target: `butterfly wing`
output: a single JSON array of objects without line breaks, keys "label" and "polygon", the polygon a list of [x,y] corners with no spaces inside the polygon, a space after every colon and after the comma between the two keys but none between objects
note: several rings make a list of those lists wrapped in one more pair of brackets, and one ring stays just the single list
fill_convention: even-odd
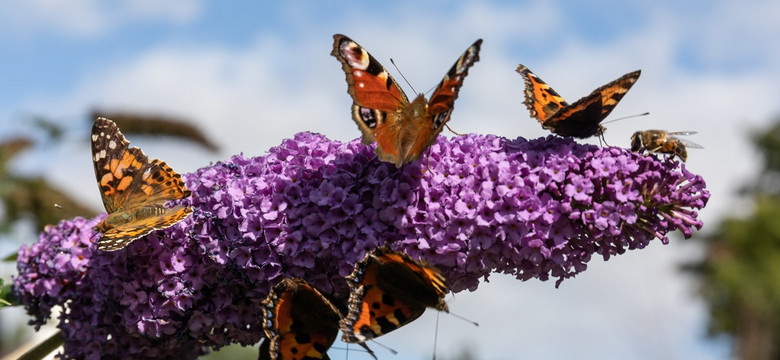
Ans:
[{"label": "butterfly wing", "polygon": [[413,142],[402,140],[402,144],[409,144],[402,148],[404,162],[412,161],[419,158],[426,149],[435,142],[438,135],[442,130],[445,123],[449,121],[456,98],[470,67],[479,60],[479,55],[482,39],[478,39],[462,54],[445,75],[436,88],[427,104],[427,115],[421,119],[423,123],[416,127],[416,133],[412,134]]},{"label": "butterfly wing", "polygon": [[344,333],[343,340],[347,342],[364,342],[392,331],[420,317],[428,306],[444,311],[448,310],[443,298],[448,290],[445,279],[438,270],[423,262],[415,261],[406,255],[382,247],[369,254],[357,264],[353,273],[347,279],[352,291],[349,302],[347,316],[342,319],[341,328]]},{"label": "butterfly wing", "polygon": [[[98,240],[97,246],[100,251],[114,251],[122,249],[128,245],[133,241],[150,233],[153,231],[167,228],[186,218],[192,211],[191,207],[183,206],[177,206],[169,208],[160,205],[155,207],[149,207],[141,209],[135,215],[132,220],[121,224],[116,224],[111,227],[103,228],[103,223],[97,225],[95,229],[103,234]],[[145,213],[154,214],[147,217],[139,217],[138,213]]]},{"label": "butterfly wing", "polygon": [[516,70],[520,74],[524,81],[525,85],[525,99],[524,103],[530,112],[532,117],[536,118],[540,123],[544,125],[550,117],[551,117],[561,109],[569,106],[567,102],[554,90],[524,65],[520,64]]},{"label": "butterfly wing", "polygon": [[105,208],[109,214],[125,207],[129,196],[137,186],[144,168],[148,166],[148,157],[137,147],[130,148],[128,142],[113,121],[103,118],[98,118],[93,125],[91,137],[92,145],[93,162],[96,176]]},{"label": "butterfly wing", "polygon": [[[267,351],[261,347],[260,359],[284,360],[328,359],[326,352],[338,336],[340,315],[337,309],[318,291],[302,279],[285,278],[272,289],[267,299],[263,301],[264,331],[268,339]],[[267,352],[267,356],[262,351]]]},{"label": "butterfly wing", "polygon": [[397,157],[396,141],[398,137],[400,116],[401,109],[410,104],[408,99],[398,84],[381,64],[363,48],[351,39],[341,34],[335,34],[333,50],[331,54],[339,60],[345,73],[348,86],[348,92],[353,99],[352,111],[353,119],[361,130],[363,144],[369,144],[376,141],[379,149]]},{"label": "butterfly wing", "polygon": [[627,74],[595,90],[589,95],[562,109],[549,118],[544,125],[559,135],[585,138],[600,134],[603,129],[600,124],[611,112],[640,76],[642,72],[638,70]]},{"label": "butterfly wing", "polygon": [[520,65],[517,70],[523,77],[526,85],[525,102],[531,113],[544,127],[561,136],[570,136],[578,138],[585,138],[599,134],[604,130],[599,123],[608,116],[625,94],[633,85],[641,74],[639,70],[629,73],[595,90],[590,94],[569,105],[553,90],[534,74],[524,66]]}]

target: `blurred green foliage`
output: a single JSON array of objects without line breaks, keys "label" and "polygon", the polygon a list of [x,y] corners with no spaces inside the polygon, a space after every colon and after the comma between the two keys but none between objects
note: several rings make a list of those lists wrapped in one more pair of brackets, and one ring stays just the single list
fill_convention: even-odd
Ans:
[{"label": "blurred green foliage", "polygon": [[736,357],[740,359],[780,359],[780,119],[767,130],[754,134],[752,140],[762,158],[763,169],[754,182],[745,187],[743,193],[752,202],[752,212],[734,215],[721,221],[710,235],[698,238],[706,245],[706,256],[701,262],[688,266],[687,270],[696,274],[700,280],[700,294],[708,305],[710,314],[709,331],[711,335],[726,335],[734,339]]}]

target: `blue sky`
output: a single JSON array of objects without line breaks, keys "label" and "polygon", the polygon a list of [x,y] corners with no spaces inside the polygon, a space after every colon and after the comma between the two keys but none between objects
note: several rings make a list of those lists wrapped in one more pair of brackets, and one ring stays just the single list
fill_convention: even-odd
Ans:
[{"label": "blue sky", "polygon": [[[780,113],[780,48],[770,41],[780,36],[780,3],[769,1],[501,1],[487,2],[419,1],[371,2],[159,1],[37,0],[18,2],[0,1],[0,137],[32,131],[27,119],[32,113],[52,118],[69,130],[65,148],[44,148],[23,156],[14,165],[18,171],[45,175],[98,209],[100,205],[89,155],[87,113],[94,107],[116,110],[130,109],[186,117],[204,128],[224,149],[216,155],[180,142],[154,139],[129,139],[151,156],[164,159],[180,172],[188,172],[238,152],[256,156],[298,131],[316,131],[338,140],[354,139],[360,134],[349,116],[349,98],[340,65],[330,54],[333,33],[343,33],[356,40],[388,67],[391,56],[418,92],[435,86],[452,63],[476,38],[484,38],[480,61],[469,72],[449,124],[458,132],[495,133],[509,138],[547,135],[522,105],[522,79],[513,71],[519,62],[525,64],[571,102],[629,71],[643,69],[642,77],[614,111],[612,118],[650,111],[652,115],[608,124],[606,139],[611,145],[628,146],[633,131],[652,128],[700,131],[689,139],[706,147],[689,151],[688,169],[704,176],[714,196],[701,215],[707,231],[721,216],[750,210],[749,204],[736,200],[734,190],[749,180],[759,167],[745,137]],[[475,329],[447,315],[440,318],[439,357],[451,356],[467,345],[482,359],[542,358],[547,359],[726,359],[729,354],[723,342],[704,339],[706,312],[695,296],[695,282],[676,270],[680,264],[697,258],[701,251],[695,244],[675,238],[670,245],[655,244],[604,262],[595,258],[586,272],[555,289],[552,283],[522,282],[496,275],[476,292],[457,294],[449,308],[483,324]],[[399,358],[430,359],[435,317],[429,314],[403,330],[387,336],[382,342],[400,351]]]}]

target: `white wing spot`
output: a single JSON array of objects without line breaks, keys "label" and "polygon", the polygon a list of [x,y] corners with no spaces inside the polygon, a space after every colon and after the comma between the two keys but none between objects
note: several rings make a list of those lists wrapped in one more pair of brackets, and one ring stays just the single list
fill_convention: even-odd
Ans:
[{"label": "white wing spot", "polygon": [[364,88],[364,83],[360,82],[359,84],[358,82],[358,87],[363,88]]},{"label": "white wing spot", "polygon": [[112,139],[109,143],[108,147],[113,150],[114,149],[115,149],[117,145],[115,141],[113,140]]},{"label": "white wing spot", "polygon": [[98,139],[98,135],[94,134],[93,133],[92,137],[91,137],[93,142],[97,140]]}]

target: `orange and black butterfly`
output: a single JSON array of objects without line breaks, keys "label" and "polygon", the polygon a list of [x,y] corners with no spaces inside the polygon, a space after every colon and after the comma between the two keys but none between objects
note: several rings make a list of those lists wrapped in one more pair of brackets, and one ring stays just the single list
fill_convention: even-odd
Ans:
[{"label": "orange and black butterfly", "polygon": [[601,136],[605,129],[600,123],[605,119],[640,76],[640,70],[629,73],[595,90],[587,96],[580,99],[572,104],[568,104],[559,94],[521,63],[516,70],[523,77],[525,84],[525,103],[531,114],[535,118],[541,123],[543,127],[558,135],[579,138],[587,138],[593,136]]},{"label": "orange and black butterfly", "polygon": [[[259,360],[304,360],[329,359],[326,352],[334,342],[338,334],[341,314],[335,306],[316,289],[302,279],[294,278],[285,278],[274,287],[268,296],[262,303],[262,308],[264,320],[264,331],[267,337],[260,346]],[[373,356],[373,352],[364,345],[363,347]]]},{"label": "orange and black butterfly", "polygon": [[631,150],[635,152],[640,152],[646,150],[650,152],[661,153],[679,157],[684,163],[687,159],[687,148],[703,148],[702,146],[675,136],[680,135],[692,135],[698,133],[694,131],[688,131],[668,132],[664,130],[645,130],[635,132],[631,138]]},{"label": "orange and black butterfly", "polygon": [[392,331],[420,317],[428,306],[448,313],[448,308],[443,299],[448,291],[446,281],[441,272],[424,261],[414,260],[406,254],[393,251],[385,247],[381,247],[366,255],[364,259],[357,263],[353,272],[347,279],[352,292],[349,301],[347,315],[340,321],[343,334],[343,341],[361,343]]},{"label": "orange and black butterfly", "polygon": [[376,142],[377,146],[375,152],[380,160],[392,163],[399,167],[404,164],[418,159],[425,150],[436,141],[438,135],[450,118],[456,98],[470,67],[479,60],[479,53],[482,40],[477,40],[461,55],[448,71],[433,92],[430,100],[426,100],[424,94],[419,94],[411,103],[401,88],[382,65],[362,47],[347,36],[335,34],[332,55],[339,60],[346,75],[349,93],[353,99],[352,116],[362,134],[362,142],[367,145]]},{"label": "orange and black butterfly", "polygon": [[164,162],[156,159],[149,159],[138,147],[130,147],[128,142],[113,121],[100,117],[94,123],[91,134],[94,169],[104,205],[109,215],[92,229],[102,234],[97,243],[98,250],[113,251],[124,248],[133,241],[148,234],[153,231],[169,227],[188,216],[192,212],[192,208],[182,205],[170,207],[165,206],[166,201],[182,199],[190,196],[190,192],[186,187],[179,174]]}]

